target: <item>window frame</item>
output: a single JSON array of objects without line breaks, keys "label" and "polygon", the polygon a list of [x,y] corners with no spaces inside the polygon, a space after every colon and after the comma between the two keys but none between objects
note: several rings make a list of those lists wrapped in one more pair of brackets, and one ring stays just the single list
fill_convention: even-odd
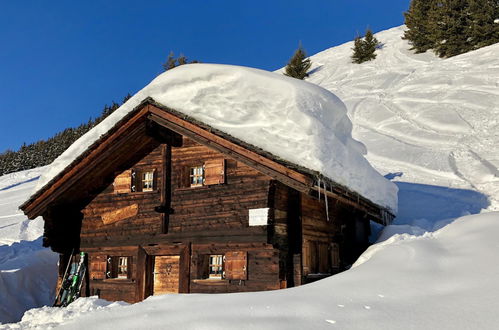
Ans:
[{"label": "window frame", "polygon": [[[208,279],[213,280],[221,280],[225,278],[224,263],[225,258],[224,254],[210,254],[208,258]],[[211,270],[215,268],[219,268],[219,272],[216,271],[214,272]],[[216,257],[218,263],[213,263],[212,260],[215,259]]]},{"label": "window frame", "polygon": [[[154,191],[154,184],[155,170],[145,170],[147,171],[142,171],[140,172],[141,176],[141,191],[144,192],[150,192]],[[150,179],[146,177],[150,175]]]},{"label": "window frame", "polygon": [[[121,255],[117,256],[113,255],[114,256],[107,256],[106,261],[106,265],[105,280],[130,280],[132,277],[131,265],[132,265],[132,256],[125,256]],[[122,271],[125,270],[125,272]]]},{"label": "window frame", "polygon": [[[195,166],[190,166],[189,169],[189,187],[191,188],[200,187],[204,186],[205,177],[204,166],[205,165],[199,165]],[[202,173],[196,173],[196,170],[200,171]],[[201,179],[200,181],[199,183],[199,178]]]}]

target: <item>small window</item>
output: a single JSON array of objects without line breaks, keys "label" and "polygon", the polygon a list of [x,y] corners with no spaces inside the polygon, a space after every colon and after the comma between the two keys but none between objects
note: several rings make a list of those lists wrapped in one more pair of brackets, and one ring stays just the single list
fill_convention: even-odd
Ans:
[{"label": "small window", "polygon": [[131,192],[153,192],[156,188],[156,172],[154,169],[150,170],[139,170],[135,169],[131,171]]},{"label": "small window", "polygon": [[142,191],[153,191],[154,173],[154,171],[146,171],[142,173]]},{"label": "small window", "polygon": [[110,278],[125,279],[130,278],[131,271],[130,270],[131,257],[121,256],[112,256],[107,258],[107,263],[106,278]]},{"label": "small window", "polygon": [[210,160],[207,160],[204,164],[188,168],[189,178],[188,182],[184,179],[186,174],[182,174],[181,182],[183,182],[182,186],[189,187],[195,187],[215,185],[223,184],[226,182],[225,173],[225,169],[226,165],[224,159],[214,159]]},{"label": "small window", "polygon": [[204,173],[203,166],[197,166],[195,167],[191,167],[190,170],[190,186],[193,187],[203,186],[204,177]]},{"label": "small window", "polygon": [[126,257],[120,257],[118,258],[117,273],[117,278],[128,278],[128,258]]},{"label": "small window", "polygon": [[223,255],[210,255],[209,260],[209,278],[212,279],[222,279],[223,277]]}]

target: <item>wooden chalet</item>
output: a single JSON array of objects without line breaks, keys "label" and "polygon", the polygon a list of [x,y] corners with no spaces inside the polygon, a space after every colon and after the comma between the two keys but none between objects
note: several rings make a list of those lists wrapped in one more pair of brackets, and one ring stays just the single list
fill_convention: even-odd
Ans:
[{"label": "wooden chalet", "polygon": [[346,270],[367,247],[371,220],[384,224],[394,219],[391,213],[361,196],[308,169],[295,165],[155,102],[149,97],[131,112],[20,207],[31,220],[41,215],[45,222],[43,245],[60,254],[60,277],[64,271],[69,255],[83,251],[88,253],[88,270],[83,295],[97,295],[103,299],[137,302],[149,296],[167,293],[218,293],[269,290],[296,286]]}]

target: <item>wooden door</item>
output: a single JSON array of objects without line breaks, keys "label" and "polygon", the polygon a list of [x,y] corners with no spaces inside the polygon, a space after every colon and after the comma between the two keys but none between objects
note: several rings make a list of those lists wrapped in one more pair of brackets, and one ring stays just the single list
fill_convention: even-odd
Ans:
[{"label": "wooden door", "polygon": [[153,295],[158,295],[170,293],[179,293],[179,275],[180,277],[179,267],[180,255],[175,255],[173,256],[155,256],[154,258]]}]

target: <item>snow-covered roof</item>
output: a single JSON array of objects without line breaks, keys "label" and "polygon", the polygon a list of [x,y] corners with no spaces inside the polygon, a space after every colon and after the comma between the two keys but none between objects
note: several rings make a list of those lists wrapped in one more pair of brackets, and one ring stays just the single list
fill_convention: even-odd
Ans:
[{"label": "snow-covered roof", "polygon": [[397,187],[374,170],[363,156],[366,152],[365,146],[351,137],[352,124],[347,115],[346,107],[340,99],[330,92],[316,85],[282,75],[257,69],[236,66],[212,64],[190,64],[178,67],[161,74],[98,125],[79,139],[51,164],[39,181],[35,194],[66,168],[104,134],[147,98],[152,98],[158,103],[182,113],[245,142],[260,148],[282,159],[320,173],[324,176],[362,195],[377,204],[386,207],[395,212],[397,208]]}]

